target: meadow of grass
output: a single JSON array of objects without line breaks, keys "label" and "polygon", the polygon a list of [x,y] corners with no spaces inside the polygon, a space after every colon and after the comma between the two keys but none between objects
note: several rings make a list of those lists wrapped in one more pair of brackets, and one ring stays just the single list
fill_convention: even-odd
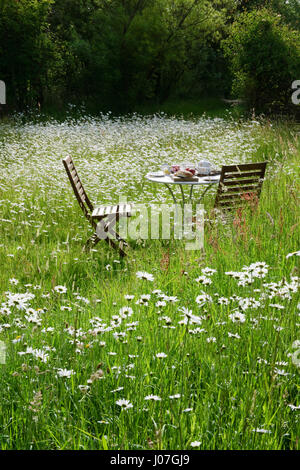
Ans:
[{"label": "meadow of grass", "polygon": [[[299,276],[299,132],[293,123],[278,123],[260,119],[234,120],[229,115],[225,118],[201,117],[186,119],[160,114],[144,117],[136,115],[121,118],[97,117],[68,118],[64,121],[28,122],[21,116],[0,123],[0,204],[1,230],[0,253],[0,339],[7,355],[0,365],[1,398],[0,405],[0,447],[5,449],[299,449],[299,327],[300,301],[297,297]],[[208,159],[217,167],[231,163],[269,160],[259,206],[234,223],[225,225],[220,222],[205,224],[204,251],[187,251],[183,241],[148,240],[132,243],[126,258],[122,260],[102,242],[89,253],[82,253],[82,245],[91,233],[72,192],[61,162],[68,153],[72,155],[90,198],[97,203],[113,203],[126,196],[128,201],[152,203],[170,201],[166,189],[148,183],[143,176],[151,169],[158,169],[161,164]],[[215,188],[206,195],[204,203],[208,216],[214,200]]]}]

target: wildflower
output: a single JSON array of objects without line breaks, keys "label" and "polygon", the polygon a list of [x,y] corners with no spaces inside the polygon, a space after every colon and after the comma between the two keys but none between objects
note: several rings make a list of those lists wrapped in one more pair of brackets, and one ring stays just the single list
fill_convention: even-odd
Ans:
[{"label": "wildflower", "polygon": [[160,358],[158,359],[162,358],[166,358],[167,356],[165,353],[161,352],[162,353],[157,353],[156,356],[156,358]]},{"label": "wildflower", "polygon": [[274,329],[278,332],[282,331],[284,328],[280,326],[277,326],[273,325]]},{"label": "wildflower", "polygon": [[59,368],[57,370],[57,377],[64,377],[69,378],[72,376],[70,375],[74,375],[76,373],[72,370],[70,370]]},{"label": "wildflower", "polygon": [[58,293],[62,294],[67,292],[67,288],[65,286],[59,285],[54,287],[54,291],[58,292]]},{"label": "wildflower", "polygon": [[148,400],[157,401],[161,401],[161,398],[159,396],[155,395],[149,395],[147,396],[143,399]]},{"label": "wildflower", "polygon": [[131,408],[133,408],[133,404],[131,404],[129,400],[123,399],[119,399],[121,400],[116,401],[116,404],[122,408],[123,410],[127,410]]},{"label": "wildflower", "polygon": [[274,367],[274,372],[278,375],[282,376],[286,376],[290,374],[284,371],[286,370],[275,368]]},{"label": "wildflower", "polygon": [[70,311],[73,309],[71,307],[65,306],[61,306],[60,309],[62,311]]},{"label": "wildflower", "polygon": [[236,322],[244,323],[245,321],[245,315],[239,312],[240,311],[235,311],[233,314],[229,315],[229,317],[232,321],[233,322],[235,323]]},{"label": "wildflower", "polygon": [[228,332],[228,337],[232,337],[238,339],[242,338],[237,334],[235,334]]},{"label": "wildflower", "polygon": [[117,389],[113,390],[111,390],[111,393],[116,393],[123,390],[125,388],[123,387],[118,387]]},{"label": "wildflower", "polygon": [[139,271],[136,273],[136,277],[139,279],[142,279],[153,282],[154,280],[154,276],[152,274],[145,272]]},{"label": "wildflower", "polygon": [[209,276],[217,272],[217,270],[215,269],[211,269],[213,268],[205,267],[207,268],[203,268],[202,271],[203,274]]},{"label": "wildflower", "polygon": [[119,310],[119,314],[121,318],[126,318],[127,316],[130,317],[133,313],[133,311],[131,307],[125,307],[127,306],[123,307]]},{"label": "wildflower", "polygon": [[206,339],[207,343],[211,343],[211,342],[215,343],[216,342],[216,338],[214,337],[209,337]]},{"label": "wildflower", "polygon": [[290,254],[286,255],[286,259],[287,259],[292,256],[300,256],[300,251],[295,251],[297,252],[288,253]]},{"label": "wildflower", "polygon": [[4,306],[0,309],[0,314],[4,316],[7,316],[11,314],[11,310],[8,307]]},{"label": "wildflower", "polygon": [[261,428],[255,428],[257,429],[253,429],[252,432],[255,432],[265,434],[271,434],[271,432],[272,431]]},{"label": "wildflower", "polygon": [[296,406],[292,404],[288,404],[287,406],[293,411],[298,410],[300,410],[300,405]]},{"label": "wildflower", "polygon": [[195,441],[191,442],[190,446],[193,447],[198,447],[202,444],[201,443],[200,441]]},{"label": "wildflower", "polygon": [[124,298],[127,300],[133,300],[135,296],[133,295],[124,295]]},{"label": "wildflower", "polygon": [[157,307],[162,307],[166,306],[166,301],[162,300],[164,301],[157,301],[155,305]]},{"label": "wildflower", "polygon": [[269,306],[277,309],[282,310],[286,308],[282,305],[280,304],[269,304]]},{"label": "wildflower", "polygon": [[167,302],[174,303],[179,301],[179,299],[175,296],[168,296],[163,294],[163,300]]},{"label": "wildflower", "polygon": [[203,292],[202,293],[202,294],[198,296],[197,295],[196,302],[201,307],[205,305],[205,303],[210,302],[214,301],[213,300],[211,296]]},{"label": "wildflower", "polygon": [[219,297],[218,302],[219,305],[228,305],[229,303],[229,299],[224,297]]},{"label": "wildflower", "polygon": [[203,275],[204,276],[199,276],[199,277],[195,279],[195,281],[204,285],[207,285],[212,284],[212,280],[210,278]]}]

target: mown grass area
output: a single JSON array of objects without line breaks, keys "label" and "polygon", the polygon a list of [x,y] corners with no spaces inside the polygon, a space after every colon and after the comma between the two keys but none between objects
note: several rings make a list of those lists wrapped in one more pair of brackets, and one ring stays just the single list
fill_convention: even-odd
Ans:
[{"label": "mown grass area", "polygon": [[[1,277],[0,339],[7,350],[5,363],[0,365],[1,390],[0,435],[1,449],[299,449],[299,342],[299,254],[299,167],[300,143],[297,127],[291,123],[279,123],[262,120],[237,121],[207,118],[179,119],[165,116],[113,119],[103,116],[97,120],[88,116],[78,121],[38,123],[0,123]],[[68,153],[72,154],[90,195],[100,202],[117,202],[120,194],[127,196],[128,201],[150,203],[169,201],[168,193],[145,182],[144,174],[164,162],[179,161],[181,154],[196,162],[200,154],[211,160],[216,167],[232,162],[268,160],[267,174],[258,208],[251,210],[231,224],[205,223],[204,251],[186,251],[184,241],[148,240],[133,242],[124,261],[102,242],[90,253],[82,253],[82,245],[91,233],[72,192],[60,160]],[[204,199],[208,219],[214,199],[214,188]]]}]

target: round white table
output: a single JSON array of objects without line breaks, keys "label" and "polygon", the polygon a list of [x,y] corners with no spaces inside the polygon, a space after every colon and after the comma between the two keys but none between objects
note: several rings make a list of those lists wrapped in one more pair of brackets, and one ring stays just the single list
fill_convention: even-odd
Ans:
[{"label": "round white table", "polygon": [[193,190],[194,186],[199,186],[203,185],[207,186],[198,199],[195,203],[199,204],[203,198],[206,192],[215,184],[219,183],[220,175],[200,177],[196,180],[188,181],[182,181],[174,180],[171,175],[157,176],[151,176],[151,172],[146,175],[147,180],[154,183],[163,184],[167,187],[171,194],[174,202],[176,204],[178,203],[174,194],[171,188],[171,185],[179,185],[181,192],[182,200],[181,204],[185,205],[185,197],[183,189],[183,186],[190,186],[189,200],[189,204],[193,202],[192,195],[193,197]]}]

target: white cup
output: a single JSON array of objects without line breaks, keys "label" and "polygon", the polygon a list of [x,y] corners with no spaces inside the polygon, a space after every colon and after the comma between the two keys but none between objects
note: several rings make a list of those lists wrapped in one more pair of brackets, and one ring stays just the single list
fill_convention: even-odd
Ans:
[{"label": "white cup", "polygon": [[211,170],[211,166],[210,162],[204,160],[199,162],[197,167],[198,173],[202,174],[207,175],[209,174]]}]

